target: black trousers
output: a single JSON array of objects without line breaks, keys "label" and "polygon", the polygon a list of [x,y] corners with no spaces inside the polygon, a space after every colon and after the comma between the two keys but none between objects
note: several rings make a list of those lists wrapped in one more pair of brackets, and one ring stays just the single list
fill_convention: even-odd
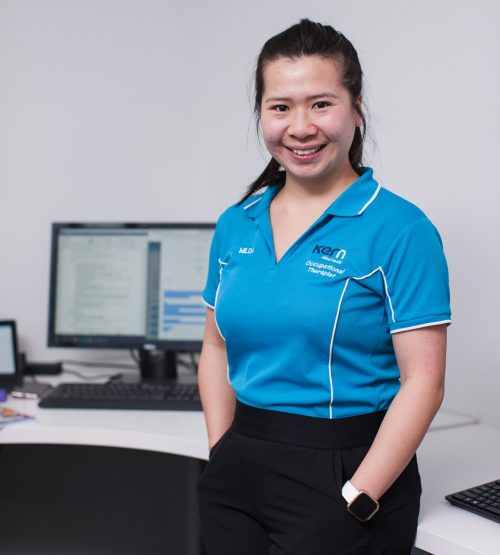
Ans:
[{"label": "black trousers", "polygon": [[346,503],[341,494],[342,486],[354,473],[368,450],[385,413],[333,420],[326,420],[258,409],[237,403],[234,423],[211,451],[210,459],[198,483],[201,532],[207,555],[410,555],[416,533],[421,486],[415,457],[393,485],[381,498],[379,511],[368,523],[359,523],[346,509]]}]

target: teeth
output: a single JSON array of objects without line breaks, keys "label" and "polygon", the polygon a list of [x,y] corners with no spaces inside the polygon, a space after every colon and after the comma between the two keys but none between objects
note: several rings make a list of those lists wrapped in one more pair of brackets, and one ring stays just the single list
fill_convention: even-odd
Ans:
[{"label": "teeth", "polygon": [[317,148],[304,150],[297,150],[293,149],[293,151],[295,154],[302,155],[307,155],[315,153],[320,150],[320,147]]}]

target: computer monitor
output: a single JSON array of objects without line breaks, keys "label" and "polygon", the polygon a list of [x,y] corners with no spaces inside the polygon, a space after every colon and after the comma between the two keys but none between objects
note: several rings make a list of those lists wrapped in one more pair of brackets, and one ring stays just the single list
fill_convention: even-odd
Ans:
[{"label": "computer monitor", "polygon": [[52,231],[48,339],[48,345],[55,347],[139,349],[142,379],[162,380],[176,377],[176,352],[200,351],[205,321],[206,308],[202,299],[202,291],[205,284],[210,246],[214,230],[213,223],[53,223]]}]

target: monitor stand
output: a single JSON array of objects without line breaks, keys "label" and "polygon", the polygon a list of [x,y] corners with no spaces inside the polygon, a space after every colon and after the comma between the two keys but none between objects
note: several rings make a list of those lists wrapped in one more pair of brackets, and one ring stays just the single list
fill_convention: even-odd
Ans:
[{"label": "monitor stand", "polygon": [[147,349],[141,349],[139,353],[141,380],[159,382],[176,379],[177,377],[177,355],[176,351],[169,350]]}]

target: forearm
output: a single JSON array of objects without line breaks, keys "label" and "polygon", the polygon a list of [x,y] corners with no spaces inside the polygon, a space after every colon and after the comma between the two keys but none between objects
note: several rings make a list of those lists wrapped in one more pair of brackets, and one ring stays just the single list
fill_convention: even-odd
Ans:
[{"label": "forearm", "polygon": [[441,404],[443,397],[443,385],[432,380],[415,377],[405,381],[392,403],[385,417],[374,441],[368,453],[350,481],[359,490],[365,490],[374,498],[379,499],[397,478],[411,460],[428,429],[430,424]]},{"label": "forearm", "polygon": [[380,498],[405,468],[415,453],[442,401],[444,393],[444,381],[446,358],[446,325],[436,325],[394,334],[393,343],[401,377],[401,388],[391,404],[374,441],[363,461],[350,480],[358,490],[365,490],[374,498]]},{"label": "forearm", "polygon": [[231,424],[233,418],[235,406],[235,396],[227,377],[227,359],[224,345],[205,343],[201,352],[198,374],[198,382],[206,423],[209,440],[209,447],[215,444]]}]

